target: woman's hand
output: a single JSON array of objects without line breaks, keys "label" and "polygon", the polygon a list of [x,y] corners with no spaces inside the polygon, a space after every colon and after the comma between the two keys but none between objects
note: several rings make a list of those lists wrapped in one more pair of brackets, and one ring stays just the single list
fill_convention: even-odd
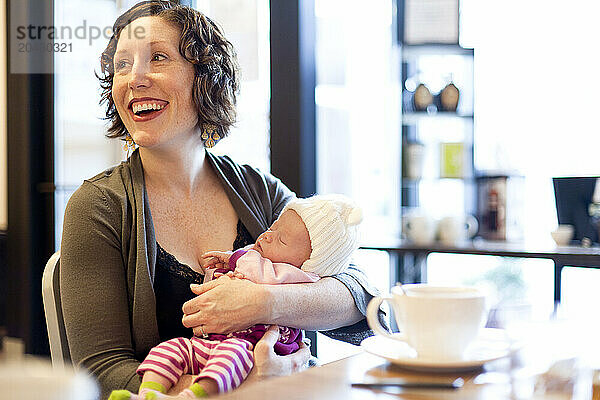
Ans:
[{"label": "woman's hand", "polygon": [[271,300],[263,286],[244,279],[239,279],[231,275],[225,275],[217,279],[201,285],[191,285],[191,290],[198,296],[184,303],[183,308],[184,317],[182,321],[184,326],[193,329],[195,335],[202,336],[202,332],[225,334],[245,329],[258,323],[264,323],[270,320]]},{"label": "woman's hand", "polygon": [[298,351],[289,355],[283,356],[277,355],[274,350],[274,346],[279,337],[279,327],[273,324],[265,333],[262,339],[255,344],[254,353],[255,364],[249,376],[249,380],[261,380],[271,377],[288,375],[306,369],[311,355],[309,348],[305,343],[301,343],[300,347]]}]

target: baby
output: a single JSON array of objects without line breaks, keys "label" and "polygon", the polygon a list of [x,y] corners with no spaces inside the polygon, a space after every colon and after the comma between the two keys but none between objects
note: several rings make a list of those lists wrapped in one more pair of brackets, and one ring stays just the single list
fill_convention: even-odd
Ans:
[{"label": "baby", "polygon": [[[303,199],[294,199],[287,204],[278,218],[267,231],[260,235],[255,243],[233,252],[210,251],[204,254],[206,276],[205,281],[217,273],[227,273],[262,284],[299,283],[314,282],[322,277],[342,273],[348,264],[351,256],[358,246],[358,226],[362,219],[362,211],[348,198],[341,195],[317,195]],[[163,342],[152,349],[137,371],[143,377],[138,396],[124,390],[114,391],[108,400],[135,399],[154,399],[169,398],[163,394],[185,374],[195,375],[193,384],[178,396],[182,397],[197,398],[231,390],[240,385],[253,367],[253,348],[270,326],[261,324],[228,335],[203,333],[202,337],[178,338]],[[280,337],[275,346],[275,353],[282,355],[293,353],[299,348],[303,336],[298,328],[280,327]]]}]

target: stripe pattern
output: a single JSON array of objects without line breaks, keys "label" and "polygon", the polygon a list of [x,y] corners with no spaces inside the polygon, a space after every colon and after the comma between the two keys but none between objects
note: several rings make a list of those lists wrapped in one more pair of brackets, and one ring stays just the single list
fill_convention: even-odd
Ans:
[{"label": "stripe pattern", "polygon": [[175,338],[161,343],[152,349],[144,361],[137,369],[137,373],[141,376],[147,371],[152,371],[162,376],[175,385],[181,376],[185,374],[196,375],[194,383],[204,378],[213,379],[218,384],[219,392],[229,391],[240,385],[249,373],[253,365],[252,343],[246,340],[237,338],[231,338],[221,341],[208,340],[196,337],[189,338]]}]

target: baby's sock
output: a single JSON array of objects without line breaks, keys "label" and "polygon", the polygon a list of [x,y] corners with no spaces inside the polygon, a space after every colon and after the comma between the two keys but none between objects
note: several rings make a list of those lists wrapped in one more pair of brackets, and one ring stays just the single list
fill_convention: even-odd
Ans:
[{"label": "baby's sock", "polygon": [[165,387],[161,384],[156,382],[146,381],[141,384],[137,395],[126,390],[114,390],[111,394],[108,400],[155,400],[159,398],[160,394],[166,393]]},{"label": "baby's sock", "polygon": [[162,384],[155,382],[150,381],[146,381],[141,383],[139,390],[138,396],[140,400],[154,400],[159,398],[158,393],[164,394],[166,393],[166,389]]},{"label": "baby's sock", "polygon": [[129,400],[133,398],[135,399],[136,395],[126,390],[115,390],[113,391],[112,391],[108,399],[109,400]]},{"label": "baby's sock", "polygon": [[206,397],[209,395],[208,394],[202,386],[198,383],[194,383],[188,388],[181,392],[180,395],[186,396],[193,399],[196,398],[201,398]]}]

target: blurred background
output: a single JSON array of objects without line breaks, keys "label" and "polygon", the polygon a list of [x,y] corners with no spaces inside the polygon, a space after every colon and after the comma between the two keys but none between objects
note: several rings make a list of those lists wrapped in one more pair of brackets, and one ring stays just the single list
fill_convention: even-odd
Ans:
[{"label": "blurred background", "polygon": [[[214,147],[214,152],[274,173],[300,195],[334,192],[348,194],[363,206],[365,217],[363,235],[371,240],[402,236],[402,217],[417,209],[436,219],[449,215],[478,214],[478,194],[485,179],[501,179],[507,186],[506,240],[545,245],[553,243],[549,233],[558,225],[552,177],[600,176],[600,135],[596,107],[600,106],[600,60],[596,54],[600,5],[591,0],[560,2],[508,0],[491,4],[468,0],[407,1],[401,0],[299,0],[278,2],[265,0],[192,0],[180,2],[198,8],[220,24],[238,52],[243,82],[238,100],[239,120],[230,136]],[[99,105],[98,60],[108,38],[92,38],[90,27],[109,28],[119,14],[137,2],[124,0],[1,1],[0,128],[0,328],[10,336],[23,339],[27,353],[49,354],[41,298],[41,274],[46,261],[60,246],[64,208],[72,192],[86,179],[126,158],[121,142],[105,139],[104,109]],[[553,312],[553,265],[552,261],[466,255],[430,254],[428,261],[429,282],[482,283],[494,291],[497,303],[506,302],[542,318]],[[589,315],[600,302],[600,272],[591,269],[565,268],[562,281],[564,311]],[[50,51],[22,48],[16,32],[17,22],[36,17],[45,26],[83,28],[84,36],[55,39],[64,49]],[[390,261],[387,252],[362,249],[356,258],[382,292],[390,288]],[[340,353],[324,338],[319,350],[324,359]]]}]

